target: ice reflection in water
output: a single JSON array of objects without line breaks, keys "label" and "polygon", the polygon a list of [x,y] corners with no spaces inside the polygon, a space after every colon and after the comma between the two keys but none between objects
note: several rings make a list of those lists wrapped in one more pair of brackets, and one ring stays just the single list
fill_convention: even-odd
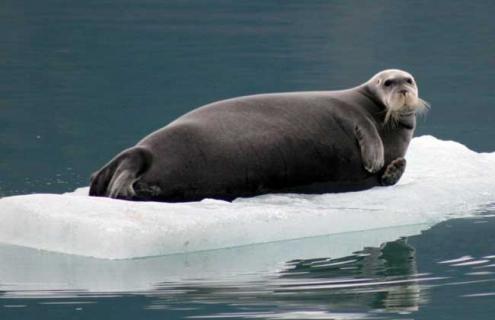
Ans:
[{"label": "ice reflection in water", "polygon": [[[492,266],[494,256],[485,256],[480,259],[469,257],[470,263],[458,263],[459,259],[437,262],[446,267],[440,275],[424,273],[418,273],[415,250],[404,238],[396,241],[388,242],[379,247],[369,247],[348,256],[336,259],[320,258],[288,261],[283,270],[275,274],[267,275],[262,279],[255,277],[250,280],[246,274],[241,282],[239,278],[207,283],[201,280],[180,283],[163,283],[157,286],[155,301],[147,308],[156,309],[170,307],[175,301],[186,300],[201,304],[222,303],[232,306],[239,306],[239,311],[191,316],[191,318],[257,318],[280,319],[386,319],[404,316],[419,310],[420,306],[429,303],[431,288],[455,286],[467,286],[482,282],[495,282],[492,272],[480,273],[475,270]],[[449,273],[456,272],[458,268],[463,268],[461,277],[468,277],[463,281],[457,281],[450,277]],[[491,296],[494,292],[485,292],[476,294],[465,294],[460,297],[471,298]],[[476,274],[477,279],[469,279]]]},{"label": "ice reflection in water", "polygon": [[[199,303],[216,303],[221,302],[226,304],[247,306],[251,309],[260,308],[259,312],[241,312],[196,316],[196,318],[239,317],[249,318],[298,319],[304,318],[313,319],[348,319],[361,318],[371,311],[379,311],[406,313],[417,310],[419,305],[427,300],[426,292],[421,289],[423,283],[432,282],[444,279],[443,277],[434,277],[424,274],[418,274],[415,257],[415,251],[404,239],[389,242],[378,248],[367,248],[349,256],[337,259],[322,258],[288,261],[285,269],[276,274],[268,275],[261,280],[255,278],[250,281],[248,274],[242,283],[234,279],[215,282],[193,281],[179,284],[173,283],[162,283],[157,287],[156,299],[149,308],[163,308],[178,300],[187,300]],[[346,313],[341,310],[354,310],[359,312]],[[262,311],[269,305],[271,312]],[[305,310],[304,314],[293,310]]]},{"label": "ice reflection in water", "polygon": [[[350,238],[364,237],[364,234],[344,235],[286,243],[276,243],[259,246],[192,254],[187,257],[181,255],[128,261],[109,261],[57,254],[35,253],[30,249],[0,247],[0,255],[3,263],[0,270],[0,315],[8,310],[35,310],[34,304],[46,308],[73,308],[70,310],[89,310],[103,304],[121,303],[119,308],[125,308],[128,302],[157,317],[175,315],[179,318],[296,319],[407,319],[420,317],[428,306],[439,302],[437,296],[447,297],[452,305],[493,299],[495,257],[489,246],[482,250],[469,251],[471,241],[477,243],[479,239],[466,239],[466,249],[441,253],[444,238],[429,238],[430,236],[455,231],[450,227],[456,223],[445,222],[418,236],[385,242],[381,245],[373,246],[334,259],[327,256],[339,256],[337,251],[328,248],[351,243]],[[478,236],[486,240],[495,219],[486,217],[479,220],[462,219],[459,225],[463,228],[485,226]],[[380,230],[380,239],[392,237],[391,230]],[[378,233],[374,232],[367,235],[363,241],[368,244]],[[424,255],[429,247],[432,251],[425,254],[434,257],[425,263]],[[46,283],[34,283],[33,279],[45,279]],[[283,258],[288,262],[281,264],[273,263]],[[487,224],[476,223],[486,218]],[[358,241],[346,249],[360,245]],[[256,264],[247,264],[250,260],[256,260]],[[281,252],[283,248],[293,252]]]}]

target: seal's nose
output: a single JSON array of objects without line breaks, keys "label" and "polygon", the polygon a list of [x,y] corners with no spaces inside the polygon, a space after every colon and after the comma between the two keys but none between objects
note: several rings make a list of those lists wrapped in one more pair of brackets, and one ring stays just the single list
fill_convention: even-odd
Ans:
[{"label": "seal's nose", "polygon": [[408,91],[407,89],[401,89],[400,88],[399,93],[404,95],[409,92]]}]

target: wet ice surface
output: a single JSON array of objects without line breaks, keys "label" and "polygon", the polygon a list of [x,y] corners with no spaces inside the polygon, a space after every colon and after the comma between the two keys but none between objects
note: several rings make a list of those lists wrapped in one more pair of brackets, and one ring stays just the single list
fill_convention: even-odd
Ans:
[{"label": "wet ice surface", "polygon": [[365,191],[323,195],[273,194],[250,198],[238,199],[231,203],[209,199],[193,203],[174,203],[132,202],[101,198],[87,197],[87,188],[63,195],[49,194],[37,194],[8,197],[0,199],[0,242],[13,245],[64,253],[108,259],[123,259],[210,250],[277,241],[420,224],[432,225],[449,218],[473,215],[489,206],[495,197],[495,153],[477,153],[456,142],[439,140],[431,136],[423,136],[412,140],[407,156],[408,164],[405,174],[397,185],[385,188],[380,187]]}]

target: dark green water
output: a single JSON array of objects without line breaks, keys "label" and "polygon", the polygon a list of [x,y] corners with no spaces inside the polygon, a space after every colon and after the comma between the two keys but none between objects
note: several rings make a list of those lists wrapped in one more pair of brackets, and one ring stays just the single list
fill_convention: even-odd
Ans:
[{"label": "dark green water", "polygon": [[[495,18],[495,4],[491,1],[214,1],[106,0],[68,1],[0,0],[0,196],[30,193],[65,192],[87,184],[89,175],[119,151],[189,110],[214,100],[253,93],[347,88],[362,82],[381,69],[402,68],[414,74],[419,83],[420,95],[431,103],[432,109],[417,130],[417,135],[430,134],[442,139],[456,140],[477,151],[495,151]],[[347,263],[324,267],[335,260],[305,260],[288,262],[278,274],[256,274],[212,283],[205,279],[156,283],[149,290],[125,294],[108,292],[58,292],[48,282],[46,292],[9,287],[9,279],[0,279],[0,319],[127,319],[182,318],[192,316],[292,319],[318,318],[325,319],[491,319],[494,313],[495,289],[492,258],[482,257],[495,255],[494,220],[487,211],[483,218],[444,222],[419,236],[377,247],[362,248],[362,254],[349,254]],[[437,262],[469,255],[479,264],[463,266]],[[76,282],[70,271],[81,263],[75,258],[68,263],[66,282]],[[51,259],[48,254],[38,253],[41,260]],[[348,287],[354,280],[363,285]],[[329,286],[330,281],[345,285]]]}]

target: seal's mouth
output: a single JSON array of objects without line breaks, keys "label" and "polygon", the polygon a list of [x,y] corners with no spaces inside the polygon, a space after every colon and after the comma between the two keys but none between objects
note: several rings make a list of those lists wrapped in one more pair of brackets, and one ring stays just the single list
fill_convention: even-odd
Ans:
[{"label": "seal's mouth", "polygon": [[385,104],[386,104],[387,110],[385,118],[385,123],[390,122],[397,122],[402,117],[418,113],[423,113],[427,111],[430,107],[428,103],[420,98],[415,91],[405,88],[399,88],[391,92]]}]

